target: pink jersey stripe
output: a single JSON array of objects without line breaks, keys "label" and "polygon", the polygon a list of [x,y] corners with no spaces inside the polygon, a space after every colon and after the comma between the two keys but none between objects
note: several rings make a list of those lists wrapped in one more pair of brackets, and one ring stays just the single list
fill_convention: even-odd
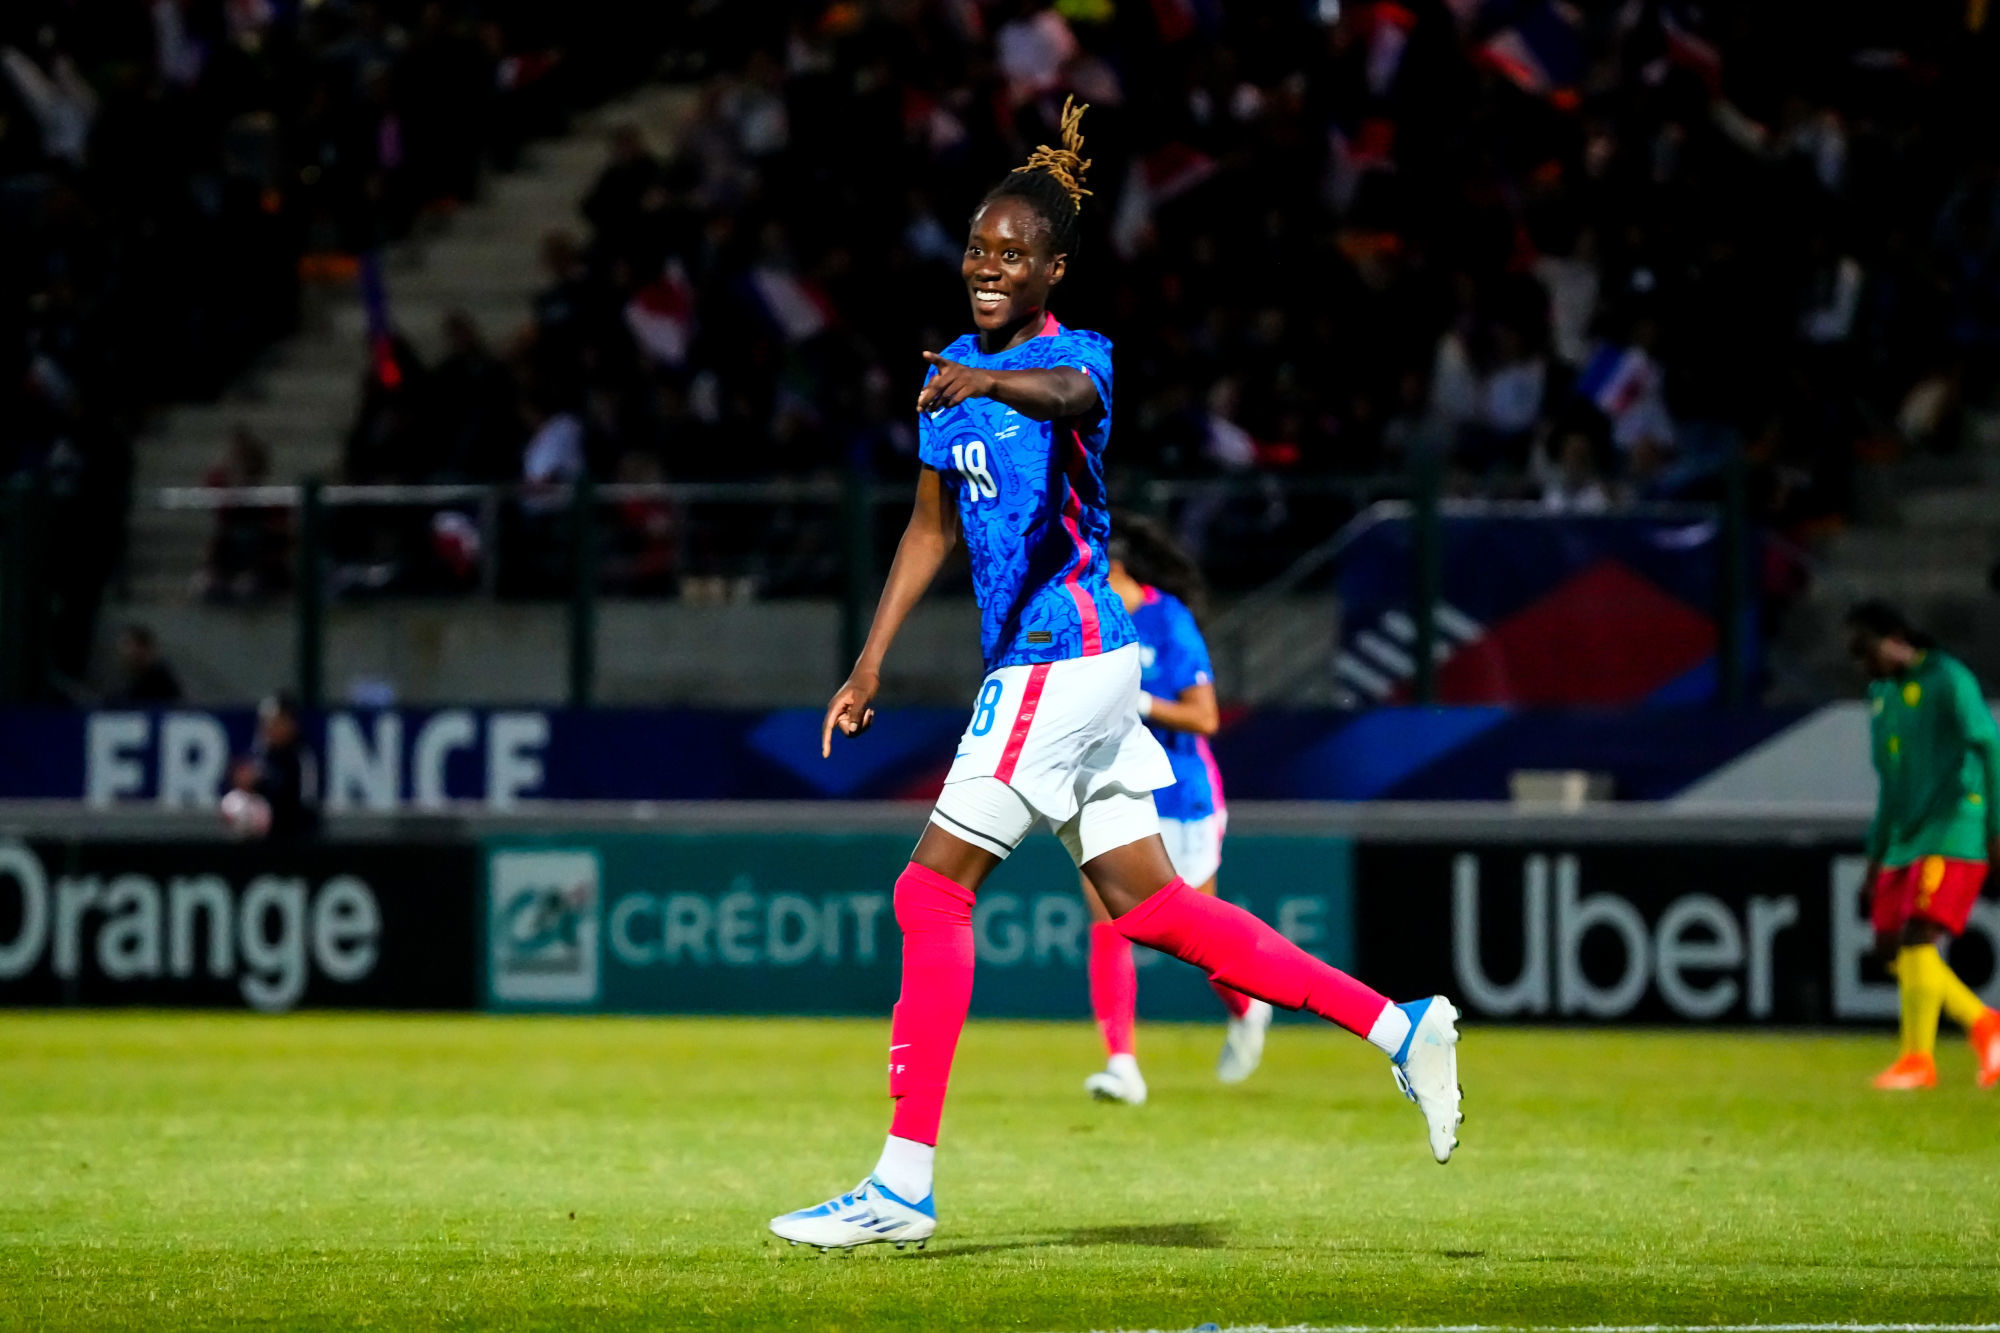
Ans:
[{"label": "pink jersey stripe", "polygon": [[1211,790],[1212,805],[1215,812],[1223,812],[1226,808],[1221,776],[1210,746],[1207,737],[1196,735],[1196,749],[1203,763]]},{"label": "pink jersey stripe", "polygon": [[[1083,656],[1095,656],[1102,652],[1099,618],[1094,598],[1080,581],[1091,565],[1092,552],[1080,529],[1081,503],[1073,482],[1065,476],[1066,495],[1062,515],[1064,525],[1078,553],[1078,559],[1065,576],[1065,584],[1079,613]],[[1072,440],[1076,450],[1071,460],[1071,472],[1082,460],[1084,447],[1078,434],[1072,429]]]},{"label": "pink jersey stripe", "polygon": [[1011,782],[1028,735],[1036,714],[1051,664],[1044,663],[1032,666],[1027,679],[1023,697],[998,767],[993,775],[1003,782]]}]

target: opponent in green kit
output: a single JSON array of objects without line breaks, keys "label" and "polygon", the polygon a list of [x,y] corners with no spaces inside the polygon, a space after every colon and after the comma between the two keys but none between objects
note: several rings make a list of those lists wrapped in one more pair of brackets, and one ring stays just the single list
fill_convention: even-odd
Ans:
[{"label": "opponent in green kit", "polygon": [[2000,1084],[2000,1019],[1949,967],[1936,947],[1939,938],[1961,934],[1987,875],[1989,856],[2000,852],[2000,733],[1971,670],[1941,651],[1885,603],[1869,602],[1854,607],[1847,619],[1849,652],[1868,676],[1872,756],[1881,789],[1868,843],[1871,914],[1878,950],[1899,981],[1902,1053],[1874,1082],[1879,1089],[1916,1089],[1936,1085],[1935,1040],[1941,1009],[1966,1028],[1979,1061],[1979,1086]]}]

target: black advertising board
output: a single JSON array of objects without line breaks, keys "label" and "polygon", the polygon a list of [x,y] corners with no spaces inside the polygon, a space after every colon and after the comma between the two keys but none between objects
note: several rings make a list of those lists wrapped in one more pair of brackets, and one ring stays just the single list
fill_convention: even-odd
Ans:
[{"label": "black advertising board", "polygon": [[463,1009],[475,1005],[477,979],[476,856],[470,844],[332,844],[285,848],[239,843],[0,839],[0,1005],[147,1005],[245,1007],[274,1013],[296,1008]]},{"label": "black advertising board", "polygon": [[[1357,949],[1362,977],[1393,996],[1446,992],[1471,1016],[1501,1021],[1818,1024],[1880,1021],[1897,1016],[1896,990],[1872,959],[1864,891],[1865,862],[1858,850],[1735,843],[1421,844],[1363,842],[1356,850]],[[1953,966],[1992,1003],[2000,994],[1995,954],[2000,942],[2000,901],[1981,901],[1964,938],[1952,946]]]}]

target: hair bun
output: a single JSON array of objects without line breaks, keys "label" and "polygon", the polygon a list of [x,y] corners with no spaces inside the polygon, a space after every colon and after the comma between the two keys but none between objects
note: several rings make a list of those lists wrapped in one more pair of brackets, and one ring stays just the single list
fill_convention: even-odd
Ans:
[{"label": "hair bun", "polygon": [[1081,116],[1089,109],[1089,104],[1077,105],[1072,95],[1067,97],[1060,121],[1060,147],[1038,146],[1022,167],[1016,168],[1016,172],[1040,171],[1054,178],[1070,196],[1073,205],[1080,209],[1083,198],[1093,192],[1084,187],[1085,174],[1092,162],[1080,156],[1084,141],[1080,129]]}]

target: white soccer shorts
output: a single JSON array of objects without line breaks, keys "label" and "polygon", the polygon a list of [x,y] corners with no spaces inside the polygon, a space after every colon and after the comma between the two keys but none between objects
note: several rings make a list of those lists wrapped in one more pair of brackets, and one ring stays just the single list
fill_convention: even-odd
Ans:
[{"label": "white soccer shorts", "polygon": [[1151,792],[1175,781],[1168,757],[1136,713],[1141,666],[1137,644],[1107,654],[1052,663],[1002,667],[987,675],[931,820],[943,829],[1001,856],[1007,855],[1039,818],[1055,829],[1078,862],[1158,832]]},{"label": "white soccer shorts", "polygon": [[1227,822],[1226,811],[1218,810],[1205,817],[1188,820],[1159,818],[1160,834],[1176,873],[1191,887],[1200,887],[1217,874],[1221,860],[1221,850]]}]

